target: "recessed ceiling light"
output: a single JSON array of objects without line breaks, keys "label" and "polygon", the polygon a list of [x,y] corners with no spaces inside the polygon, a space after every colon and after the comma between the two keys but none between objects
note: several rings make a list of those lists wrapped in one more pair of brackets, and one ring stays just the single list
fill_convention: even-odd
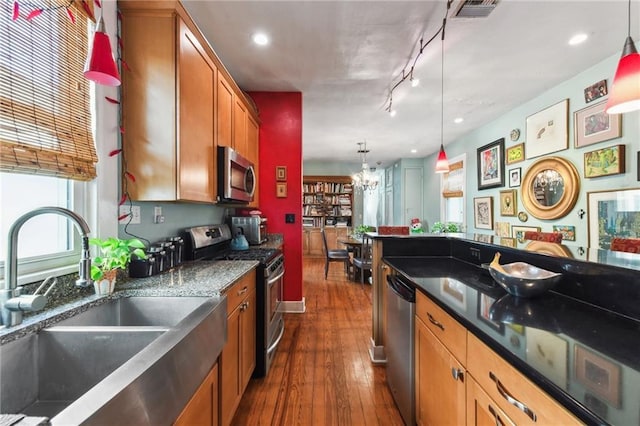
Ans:
[{"label": "recessed ceiling light", "polygon": [[575,35],[568,41],[569,45],[573,46],[578,45],[582,43],[587,40],[588,36],[584,33],[580,33]]},{"label": "recessed ceiling light", "polygon": [[269,44],[269,39],[267,35],[263,33],[255,33],[252,38],[255,44],[262,46]]},{"label": "recessed ceiling light", "polygon": [[454,119],[454,123],[459,124],[463,122],[465,120],[461,117],[456,118]]},{"label": "recessed ceiling light", "polygon": [[390,111],[389,112],[389,113],[391,117],[395,117],[397,113],[396,110],[392,110]]},{"label": "recessed ceiling light", "polygon": [[411,149],[411,151],[410,152],[414,154],[417,153],[417,149]]},{"label": "recessed ceiling light", "polygon": [[412,87],[416,87],[420,84],[420,80],[417,78],[412,78],[411,81],[411,85]]}]

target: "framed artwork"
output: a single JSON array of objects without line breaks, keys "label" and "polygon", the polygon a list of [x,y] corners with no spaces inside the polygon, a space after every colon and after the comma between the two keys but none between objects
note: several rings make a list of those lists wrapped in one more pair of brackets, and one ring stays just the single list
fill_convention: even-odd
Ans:
[{"label": "framed artwork", "polygon": [[515,238],[509,237],[504,237],[499,239],[499,244],[506,247],[516,248],[517,246],[517,242]]},{"label": "framed artwork", "polygon": [[493,142],[483,146],[477,149],[478,183],[478,190],[504,186],[504,137]]},{"label": "framed artwork", "polygon": [[579,110],[574,113],[574,144],[575,148],[580,148],[589,145],[620,137],[621,131],[622,118],[620,114],[607,114],[605,111],[606,102],[604,101]]},{"label": "framed artwork", "polygon": [[561,150],[568,149],[568,116],[569,100],[566,99],[526,118],[526,139],[527,143],[526,156],[527,159],[533,158]]},{"label": "framed artwork", "polygon": [[457,281],[447,278],[442,278],[440,289],[440,293],[450,301],[460,308],[466,311],[466,296],[467,286]]},{"label": "framed artwork", "polygon": [[540,227],[530,226],[517,226],[515,225],[511,227],[512,237],[516,239],[517,241],[522,242],[524,241],[524,233],[528,231],[540,232],[541,228]]},{"label": "framed artwork", "polygon": [[287,196],[287,186],[286,182],[277,182],[276,185],[276,197],[279,198],[286,198]]},{"label": "framed artwork", "polygon": [[604,79],[584,89],[585,103],[589,103],[602,97],[608,95],[607,85],[607,81],[608,80]]},{"label": "framed artwork", "polygon": [[584,174],[585,178],[591,178],[611,175],[620,174],[625,172],[625,145],[617,145],[584,153]]},{"label": "framed artwork", "polygon": [[587,199],[588,247],[594,249],[610,249],[611,239],[615,237],[630,237],[630,229],[637,229],[640,225],[640,193],[640,189],[622,189],[618,190],[587,192]]},{"label": "framed artwork", "polygon": [[493,230],[493,197],[475,197],[474,200],[474,224],[475,228],[480,229],[484,229]]},{"label": "framed artwork", "polygon": [[515,168],[509,170],[509,188],[518,187],[521,185],[521,168]]},{"label": "framed artwork", "polygon": [[495,232],[496,236],[501,237],[509,237],[511,236],[510,227],[510,223],[508,222],[495,222]]},{"label": "framed artwork", "polygon": [[287,179],[287,167],[285,166],[276,166],[276,181],[286,181]]},{"label": "framed artwork", "polygon": [[477,318],[481,320],[485,324],[495,331],[503,335],[505,328],[504,323],[491,320],[490,317],[490,309],[496,299],[493,298],[483,293],[478,293],[479,295],[477,302]]},{"label": "framed artwork", "polygon": [[501,216],[516,216],[517,212],[517,191],[514,189],[508,190],[500,191],[500,212]]},{"label": "framed artwork", "polygon": [[575,344],[575,379],[600,398],[606,401],[615,407],[619,408],[621,404],[621,367],[617,364],[580,345]]},{"label": "framed artwork", "polygon": [[543,330],[527,327],[526,338],[526,360],[528,364],[562,388],[566,388],[567,383],[568,363],[568,342],[554,334]]},{"label": "framed artwork", "polygon": [[558,232],[562,234],[563,236],[563,241],[576,241],[575,230],[575,226],[567,225],[554,225],[552,226],[553,232]]},{"label": "framed artwork", "polygon": [[524,142],[506,149],[506,164],[509,165],[520,162],[525,160]]}]

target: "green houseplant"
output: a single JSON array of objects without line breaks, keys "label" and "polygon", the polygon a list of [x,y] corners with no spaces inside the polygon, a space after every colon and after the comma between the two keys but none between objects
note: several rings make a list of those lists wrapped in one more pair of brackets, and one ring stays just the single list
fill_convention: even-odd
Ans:
[{"label": "green houseplant", "polygon": [[92,259],[91,272],[91,277],[94,282],[95,289],[97,294],[111,293],[115,284],[117,270],[126,268],[134,255],[138,258],[142,259],[146,259],[145,246],[140,240],[135,238],[129,239],[122,239],[115,237],[110,237],[105,239],[93,238],[89,240],[90,244],[98,247],[99,254]]},{"label": "green houseplant", "polygon": [[362,224],[358,226],[357,226],[354,231],[354,235],[358,237],[362,237],[363,234],[364,236],[364,233],[371,231],[374,229],[372,226]]},{"label": "green houseplant", "polygon": [[455,223],[451,223],[435,222],[431,228],[431,232],[434,233],[460,232],[459,226]]}]

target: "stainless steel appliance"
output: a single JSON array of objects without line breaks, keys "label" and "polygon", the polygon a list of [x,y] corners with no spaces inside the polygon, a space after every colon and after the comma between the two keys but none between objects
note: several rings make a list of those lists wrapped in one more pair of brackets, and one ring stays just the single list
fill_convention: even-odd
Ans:
[{"label": "stainless steel appliance", "polygon": [[254,216],[242,216],[238,217],[232,217],[231,223],[233,235],[237,235],[240,231],[246,238],[251,245],[258,245],[267,241],[267,220],[268,219]]},{"label": "stainless steel appliance", "polygon": [[218,201],[247,203],[253,200],[256,178],[253,164],[230,147],[218,147]]},{"label": "stainless steel appliance", "polygon": [[186,258],[190,260],[256,260],[260,262],[256,272],[256,366],[253,377],[262,377],[267,374],[275,353],[284,333],[284,318],[280,308],[283,292],[283,279],[285,271],[284,257],[280,249],[252,247],[248,250],[231,250],[230,245],[232,237],[231,231],[227,223],[187,228],[184,233],[185,251]]},{"label": "stainless steel appliance", "polygon": [[386,365],[387,381],[394,399],[404,421],[408,425],[415,424],[414,348],[414,325],[415,303],[415,290],[413,286],[404,282],[398,275],[390,274],[387,278],[387,327],[386,334],[388,341],[386,347],[387,364]]}]

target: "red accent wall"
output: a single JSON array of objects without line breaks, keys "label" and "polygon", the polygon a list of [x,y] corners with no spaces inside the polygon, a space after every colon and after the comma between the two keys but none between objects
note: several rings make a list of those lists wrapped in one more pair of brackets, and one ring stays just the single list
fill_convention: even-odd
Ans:
[{"label": "red accent wall", "polygon": [[[282,233],[284,237],[284,251],[286,266],[284,285],[284,301],[301,301],[303,296],[302,281],[302,226],[301,222],[302,204],[302,94],[298,92],[249,92],[249,96],[254,100],[258,108],[261,121],[259,135],[259,191],[260,209],[268,220],[268,232],[273,233]],[[276,166],[287,166],[287,198],[276,198]],[[295,213],[295,223],[285,223],[285,213]]]}]

